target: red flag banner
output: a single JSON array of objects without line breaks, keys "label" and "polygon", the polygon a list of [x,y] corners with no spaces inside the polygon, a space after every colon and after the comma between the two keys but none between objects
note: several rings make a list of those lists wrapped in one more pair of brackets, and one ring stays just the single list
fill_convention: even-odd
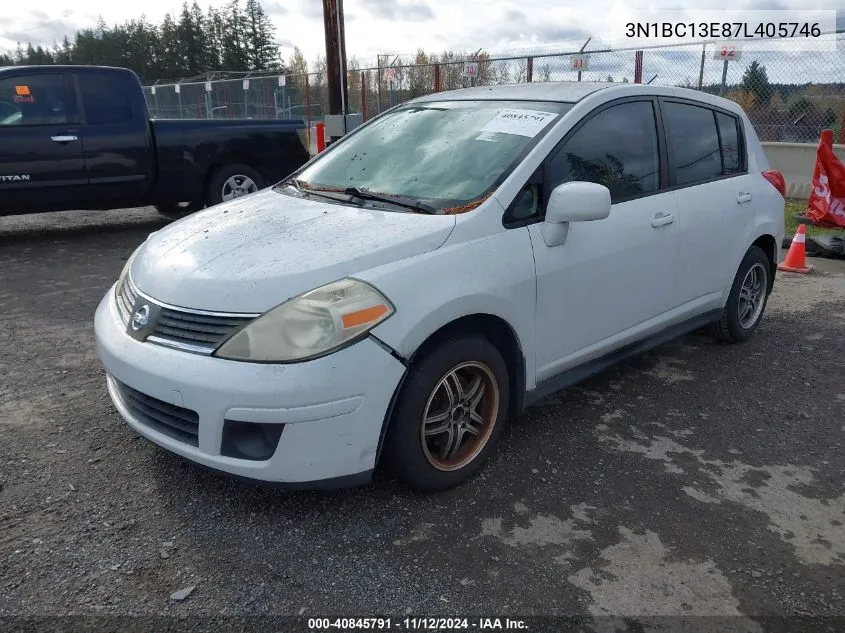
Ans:
[{"label": "red flag banner", "polygon": [[812,185],[806,216],[809,221],[819,226],[829,228],[845,228],[845,165],[838,159],[833,150],[833,130],[823,130],[821,133],[813,176]]}]

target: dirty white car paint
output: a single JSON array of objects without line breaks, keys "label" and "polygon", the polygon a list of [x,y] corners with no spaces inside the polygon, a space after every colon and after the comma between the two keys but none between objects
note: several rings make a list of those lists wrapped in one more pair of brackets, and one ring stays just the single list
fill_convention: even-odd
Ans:
[{"label": "dirty white car paint", "polygon": [[[499,350],[509,363],[502,380],[512,411],[602,368],[637,343],[643,348],[725,316],[734,283],[752,244],[780,244],[783,236],[783,196],[763,175],[769,166],[748,118],[735,103],[683,89],[581,82],[479,88],[433,95],[411,102],[419,109],[446,103],[467,120],[489,100],[496,100],[498,109],[465,147],[484,144],[486,154],[473,154],[482,182],[485,156],[525,139],[524,150],[465,212],[430,215],[376,201],[367,202],[309,184],[265,190],[190,216],[150,236],[131,258],[119,280],[104,297],[94,317],[98,350],[108,373],[109,392],[120,414],[140,434],[187,459],[237,476],[280,483],[356,483],[367,481],[376,465],[386,428],[420,358],[419,350],[455,323],[500,323],[512,334],[514,350]],[[655,112],[655,141],[632,139],[633,162],[653,160],[660,167],[625,181],[640,194],[619,196],[601,183],[566,180],[552,191],[549,183],[556,173],[551,165],[536,189],[531,179],[597,117],[632,100],[642,112]],[[677,161],[664,105],[680,98],[682,105],[711,108],[739,124],[736,145],[717,147],[723,172],[702,182],[678,184],[676,175],[686,168]],[[390,111],[352,133],[303,168],[296,177],[314,173],[368,134],[391,135]],[[458,445],[472,416],[450,400],[449,405]],[[412,182],[422,192],[426,173],[391,174],[388,165],[384,182]],[[531,216],[515,217],[514,206],[526,191],[538,193]],[[450,480],[419,487],[448,487],[476,467],[473,456]],[[444,170],[454,187],[471,187],[453,175],[474,165]],[[426,165],[428,145],[406,149]],[[438,477],[449,470],[445,457],[431,472]],[[734,173],[723,173],[739,154]],[[764,287],[773,280],[764,269]],[[762,307],[748,329],[759,323]],[[494,411],[488,424],[500,423]]]}]

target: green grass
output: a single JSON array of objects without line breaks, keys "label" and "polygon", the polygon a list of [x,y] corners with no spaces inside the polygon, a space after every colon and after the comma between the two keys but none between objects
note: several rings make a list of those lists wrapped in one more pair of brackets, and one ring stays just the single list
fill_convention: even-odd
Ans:
[{"label": "green grass", "polygon": [[[785,236],[791,238],[795,233],[799,223],[792,216],[796,214],[804,214],[807,209],[807,200],[787,199],[785,209]],[[837,229],[821,228],[805,222],[806,230],[808,235],[816,235],[827,232],[841,230]]]}]

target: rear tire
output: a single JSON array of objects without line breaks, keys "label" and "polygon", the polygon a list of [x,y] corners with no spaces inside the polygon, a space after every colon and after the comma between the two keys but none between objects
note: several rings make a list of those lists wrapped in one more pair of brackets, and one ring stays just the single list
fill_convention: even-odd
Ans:
[{"label": "rear tire", "polygon": [[387,467],[411,488],[418,491],[438,491],[452,488],[464,482],[478,471],[491,452],[502,430],[507,414],[510,394],[507,366],[500,353],[492,343],[478,336],[450,338],[418,360],[410,370],[399,396],[388,429],[384,447],[384,454]]},{"label": "rear tire", "polygon": [[264,178],[253,168],[244,164],[232,164],[219,167],[210,179],[206,194],[208,205],[211,206],[255,192],[265,187]]},{"label": "rear tire", "polygon": [[201,203],[193,202],[186,203],[161,203],[155,205],[156,210],[162,215],[170,219],[176,220],[191,214],[201,209],[203,205]]},{"label": "rear tire", "polygon": [[721,340],[732,343],[740,343],[750,338],[754,333],[761,322],[768,298],[772,264],[762,249],[753,245],[747,252],[738,269],[727,301],[719,320],[710,327],[711,334]]}]

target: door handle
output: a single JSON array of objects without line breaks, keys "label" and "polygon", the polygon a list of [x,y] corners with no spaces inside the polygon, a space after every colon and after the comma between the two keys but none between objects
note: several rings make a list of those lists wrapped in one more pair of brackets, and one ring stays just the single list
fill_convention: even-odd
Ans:
[{"label": "door handle", "polygon": [[674,214],[665,214],[661,213],[654,216],[651,220],[651,226],[656,228],[670,224],[674,222]]},{"label": "door handle", "polygon": [[78,141],[78,137],[74,135],[58,135],[56,136],[51,136],[51,140],[58,143],[62,143],[73,142]]},{"label": "door handle", "polygon": [[752,194],[750,193],[740,193],[737,197],[736,199],[738,204],[742,204],[750,202],[752,199]]}]

